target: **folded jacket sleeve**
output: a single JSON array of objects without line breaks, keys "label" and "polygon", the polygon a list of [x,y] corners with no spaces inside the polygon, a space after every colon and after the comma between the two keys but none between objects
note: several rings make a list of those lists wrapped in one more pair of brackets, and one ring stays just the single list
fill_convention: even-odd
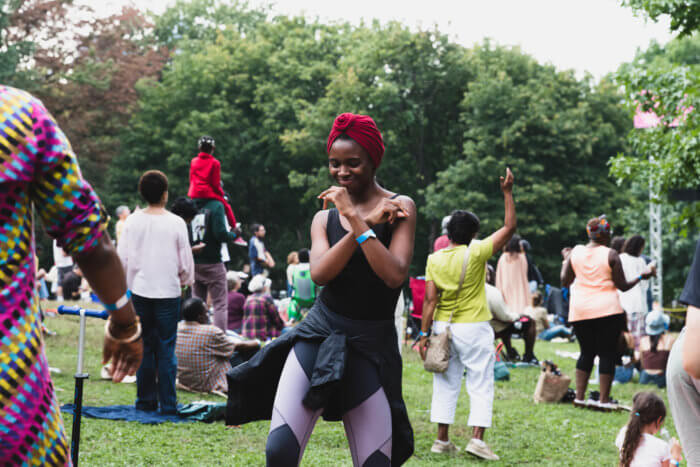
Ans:
[{"label": "folded jacket sleeve", "polygon": [[107,228],[109,217],[95,192],[82,175],[76,157],[66,136],[40,101],[35,100],[32,111],[33,141],[27,142],[37,153],[34,177],[30,190],[30,196],[41,219],[48,233],[58,240],[59,245],[71,256],[89,251],[95,247]]}]

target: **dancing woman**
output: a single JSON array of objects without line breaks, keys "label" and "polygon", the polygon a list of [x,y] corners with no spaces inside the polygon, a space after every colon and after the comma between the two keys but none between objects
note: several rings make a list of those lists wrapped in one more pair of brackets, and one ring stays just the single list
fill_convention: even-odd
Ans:
[{"label": "dancing woman", "polygon": [[[386,190],[375,181],[375,174],[385,152],[382,137],[374,121],[368,116],[343,113],[335,119],[327,144],[329,171],[337,184],[320,193],[325,208],[315,215],[312,224],[311,276],[316,284],[325,286],[306,319],[292,331],[266,346],[252,359],[229,373],[229,399],[226,423],[239,424],[254,420],[272,418],[266,448],[267,464],[274,466],[297,466],[319,415],[328,420],[343,420],[355,467],[401,465],[413,453],[413,435],[401,393],[401,364],[393,318],[394,309],[412,258],[416,220],[415,204],[411,199]],[[331,202],[336,208],[326,209]]]}]

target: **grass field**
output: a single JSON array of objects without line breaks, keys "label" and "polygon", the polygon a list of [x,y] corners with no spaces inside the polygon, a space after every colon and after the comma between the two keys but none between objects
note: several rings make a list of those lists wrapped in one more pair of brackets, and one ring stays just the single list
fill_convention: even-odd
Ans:
[{"label": "grass field", "polygon": [[[613,443],[618,430],[627,420],[627,413],[603,413],[579,409],[567,404],[533,404],[532,396],[539,373],[537,368],[511,368],[511,381],[496,383],[493,427],[486,432],[486,440],[502,460],[491,465],[568,465],[613,466],[617,464],[617,451]],[[149,425],[82,418],[80,460],[82,465],[177,465],[181,466],[250,465],[265,465],[264,449],[269,422],[250,423],[239,428],[226,428],[223,423],[206,424],[202,423]],[[453,456],[431,454],[429,450],[435,438],[436,427],[429,422],[429,409],[432,391],[432,376],[424,371],[416,353],[405,348],[403,391],[415,435],[415,454],[406,465],[419,466],[475,465],[482,462],[462,452]],[[78,335],[78,318],[65,316],[47,319],[47,326],[59,334],[45,339],[49,365],[62,371],[53,376],[60,404],[72,402]],[[84,405],[133,404],[136,389],[134,384],[115,384],[99,380],[103,321],[88,320],[85,365],[91,376],[85,386]],[[320,421],[311,437],[302,464],[312,466],[352,465],[342,424]],[[538,341],[535,351],[539,359],[553,359],[568,375],[573,376],[574,360],[555,356],[556,349],[578,351],[577,344],[555,344]],[[458,407],[457,422],[451,429],[451,439],[462,448],[466,445],[470,431],[466,424],[468,413],[468,396],[463,388]],[[631,383],[613,387],[613,397],[629,405],[634,393],[651,387]],[[201,395],[178,391],[180,404],[203,399]],[[669,413],[665,425],[674,437],[676,433]],[[66,430],[70,435],[72,415],[64,415]],[[666,391],[653,388],[667,401]],[[522,340],[514,343],[522,353]],[[213,396],[205,399],[219,401],[224,399]]]}]

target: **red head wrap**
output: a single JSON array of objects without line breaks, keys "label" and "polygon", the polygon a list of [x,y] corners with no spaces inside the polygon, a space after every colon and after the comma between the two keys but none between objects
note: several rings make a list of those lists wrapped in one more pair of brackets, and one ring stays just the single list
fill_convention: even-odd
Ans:
[{"label": "red head wrap", "polygon": [[329,154],[332,145],[339,135],[346,134],[366,150],[370,157],[375,167],[378,168],[381,162],[385,150],[381,134],[372,118],[366,115],[361,115],[349,113],[344,113],[337,116],[335,120],[327,141],[327,151]]}]

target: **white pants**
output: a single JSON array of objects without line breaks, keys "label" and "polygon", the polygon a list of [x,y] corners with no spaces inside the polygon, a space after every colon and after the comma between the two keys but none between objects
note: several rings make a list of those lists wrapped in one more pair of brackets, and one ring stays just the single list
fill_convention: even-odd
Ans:
[{"label": "white pants", "polygon": [[[453,424],[463,374],[466,367],[466,387],[470,400],[469,426],[490,427],[492,422],[492,413],[494,394],[494,364],[495,360],[494,343],[494,333],[488,321],[476,323],[454,323],[450,325],[452,337],[450,347],[450,357],[448,369],[443,373],[435,373],[433,379],[433,392],[431,410],[431,423]],[[433,322],[433,334],[441,334],[447,326],[447,322]]]}]

